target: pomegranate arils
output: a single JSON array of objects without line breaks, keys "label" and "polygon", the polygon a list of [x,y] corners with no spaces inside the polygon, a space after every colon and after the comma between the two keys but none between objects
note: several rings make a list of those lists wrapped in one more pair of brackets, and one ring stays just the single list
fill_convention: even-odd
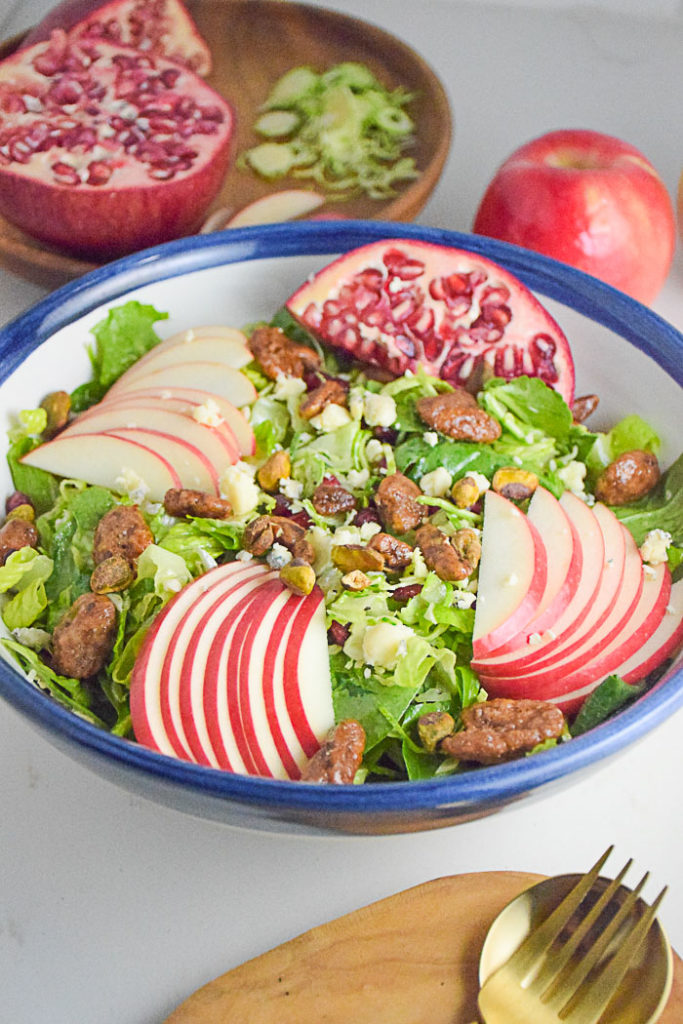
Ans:
[{"label": "pomegranate arils", "polygon": [[573,396],[573,364],[564,333],[526,287],[503,268],[482,257],[467,252],[410,240],[392,240],[370,244],[343,256],[302,287],[288,302],[289,311],[323,342],[345,350],[360,361],[379,366],[397,375],[419,367],[456,385],[476,391],[486,378],[495,374],[507,379],[522,374],[537,376],[556,387],[570,404]]},{"label": "pomegranate arils", "polygon": [[72,41],[77,39],[85,45],[102,42],[134,48],[149,54],[152,58],[165,57],[202,75],[207,75],[211,69],[211,55],[207,44],[201,37],[182,0],[65,0],[57,6],[28,34],[24,45],[28,47],[49,38],[54,30],[67,31]]},{"label": "pomegranate arils", "polygon": [[[48,41],[17,53],[0,63],[0,170],[0,210],[10,220],[34,236],[82,254],[118,255],[196,230],[222,182],[228,164],[233,115],[227,103],[191,72],[156,57],[88,38],[76,40],[57,30]],[[66,189],[74,197],[61,204],[56,190]],[[96,191],[103,195],[103,206],[87,197]]]}]

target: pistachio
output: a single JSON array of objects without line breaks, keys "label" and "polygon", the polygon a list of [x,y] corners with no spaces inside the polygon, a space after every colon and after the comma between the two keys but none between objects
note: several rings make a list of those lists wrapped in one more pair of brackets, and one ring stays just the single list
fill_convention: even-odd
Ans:
[{"label": "pistachio", "polygon": [[90,586],[92,592],[98,594],[118,592],[127,588],[135,580],[135,572],[129,561],[123,555],[114,554],[100,562],[96,567],[91,575]]},{"label": "pistachio", "polygon": [[316,580],[315,573],[311,565],[301,559],[293,558],[291,561],[281,568],[279,575],[282,582],[294,593],[303,596],[310,594],[315,584]]},{"label": "pistachio", "polygon": [[261,488],[265,491],[271,493],[277,491],[279,484],[281,480],[290,478],[291,472],[291,464],[290,457],[287,451],[279,450],[272,453],[265,463],[261,466],[257,473],[257,480]]},{"label": "pistachio", "polygon": [[461,509],[466,509],[473,505],[478,499],[480,495],[480,490],[475,480],[469,476],[465,476],[454,483],[451,492],[451,496],[456,506]]},{"label": "pistachio", "polygon": [[14,506],[11,511],[7,514],[6,521],[9,521],[13,519],[21,519],[27,522],[31,523],[35,521],[35,511],[33,507],[29,502]]},{"label": "pistachio", "polygon": [[462,561],[470,567],[470,572],[474,571],[479,563],[481,556],[481,542],[477,533],[473,528],[465,527],[456,531],[451,539],[451,543]]},{"label": "pistachio", "polygon": [[51,437],[58,433],[66,424],[68,420],[71,407],[71,401],[70,396],[66,391],[58,390],[47,395],[40,404],[40,407],[46,411],[47,415],[47,425],[43,436]]},{"label": "pistachio", "polygon": [[418,719],[417,728],[420,741],[425,750],[430,753],[434,752],[439,742],[454,731],[455,723],[453,717],[446,711],[425,713]]},{"label": "pistachio", "polygon": [[331,551],[331,558],[336,567],[345,573],[357,570],[364,572],[373,571],[382,571],[384,564],[384,557],[379,551],[361,545],[350,544],[346,545],[333,545]]},{"label": "pistachio", "polygon": [[495,472],[492,482],[492,489],[512,501],[522,501],[531,497],[538,485],[538,477],[533,473],[517,467],[503,467]]},{"label": "pistachio", "polygon": [[345,589],[353,591],[360,591],[367,588],[371,582],[370,578],[358,568],[347,573],[342,577],[341,582]]}]

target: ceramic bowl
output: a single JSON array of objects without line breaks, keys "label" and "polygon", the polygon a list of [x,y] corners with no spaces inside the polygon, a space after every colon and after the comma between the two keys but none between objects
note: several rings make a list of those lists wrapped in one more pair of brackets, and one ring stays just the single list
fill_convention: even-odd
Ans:
[{"label": "ceramic bowl", "polygon": [[[531,252],[480,237],[416,226],[374,221],[276,224],[185,239],[142,252],[100,268],[56,291],[0,332],[0,416],[5,426],[19,409],[34,406],[49,389],[72,387],[90,377],[86,348],[90,329],[111,305],[131,296],[170,313],[163,330],[170,333],[203,323],[242,324],[271,316],[306,277],[337,254],[375,240],[400,237],[426,240],[471,250],[505,265],[540,296],[570,338],[577,368],[577,394],[596,392],[602,400],[590,426],[597,430],[630,411],[646,416],[663,438],[662,462],[666,466],[678,453],[683,362],[683,336],[648,309],[594,279]],[[99,730],[48,698],[9,663],[0,662],[0,695],[51,743],[82,764],[132,792],[190,814],[253,829],[287,833],[329,831],[354,834],[396,833],[437,828],[484,816],[523,798],[546,795],[617,754],[628,756],[627,748],[683,705],[683,670],[673,666],[657,686],[621,713],[593,731],[540,755],[437,780],[341,787],[325,787],[235,775],[172,759]],[[2,494],[12,490],[8,472],[1,471]]]}]

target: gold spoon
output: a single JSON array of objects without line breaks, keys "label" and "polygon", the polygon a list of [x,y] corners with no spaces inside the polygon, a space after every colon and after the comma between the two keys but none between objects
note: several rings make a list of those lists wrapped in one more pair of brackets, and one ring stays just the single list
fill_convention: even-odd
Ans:
[{"label": "gold spoon", "polygon": [[[659,922],[655,919],[616,993],[609,1002],[600,1018],[600,1024],[655,1024],[663,1011],[670,993],[673,979],[673,959],[670,944]],[[481,953],[479,976],[480,987],[500,967],[508,961],[530,932],[546,919],[582,877],[578,875],[564,875],[545,880],[522,893],[502,910],[490,928]],[[609,879],[599,878],[588,895],[593,904],[609,884]],[[630,890],[621,884],[616,890],[614,900],[619,906],[627,899]],[[509,1024],[508,1020],[488,1010],[484,1024]],[[641,914],[647,907],[639,897],[635,904]],[[596,867],[605,862],[604,856]]]}]

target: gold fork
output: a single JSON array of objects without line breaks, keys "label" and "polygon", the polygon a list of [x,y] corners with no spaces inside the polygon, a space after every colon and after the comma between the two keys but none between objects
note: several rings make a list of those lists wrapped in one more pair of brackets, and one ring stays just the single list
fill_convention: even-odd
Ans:
[{"label": "gold fork", "polygon": [[[663,889],[652,904],[643,911],[638,898],[648,878],[647,872],[633,891],[629,892],[606,923],[601,920],[603,913],[610,905],[632,863],[628,861],[617,877],[602,890],[593,904],[567,936],[562,934],[587,897],[592,898],[603,883],[596,884],[601,870],[612,851],[610,847],[553,911],[527,937],[511,958],[493,973],[480,990],[478,1005],[484,1024],[597,1024],[644,941],[667,889]],[[593,927],[600,921],[598,933]]]}]

